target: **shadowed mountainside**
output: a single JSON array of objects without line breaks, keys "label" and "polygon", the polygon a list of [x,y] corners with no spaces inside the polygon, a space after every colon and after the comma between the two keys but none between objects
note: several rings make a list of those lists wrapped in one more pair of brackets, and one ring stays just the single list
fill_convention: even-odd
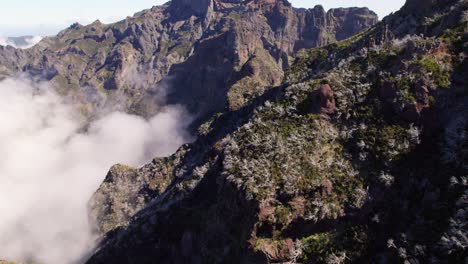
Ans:
[{"label": "shadowed mountainside", "polygon": [[[139,169],[118,165],[112,168],[101,187],[90,202],[90,216],[101,233],[105,232],[102,242],[87,263],[281,263],[463,263],[466,259],[468,242],[466,232],[468,214],[467,165],[468,99],[466,73],[468,6],[467,1],[445,0],[408,0],[404,7],[372,28],[344,41],[300,52],[297,59],[287,71],[280,85],[267,89],[264,94],[233,109],[216,115],[200,126],[198,138],[193,144],[185,145],[172,157],[156,160]],[[274,4],[270,10],[288,10],[288,4]],[[183,17],[191,5],[187,4],[179,13]],[[226,2],[222,5],[237,7],[237,1]],[[267,5],[271,1],[252,1]],[[208,10],[216,10],[216,5],[210,5]],[[296,44],[288,47],[293,51]]]}]

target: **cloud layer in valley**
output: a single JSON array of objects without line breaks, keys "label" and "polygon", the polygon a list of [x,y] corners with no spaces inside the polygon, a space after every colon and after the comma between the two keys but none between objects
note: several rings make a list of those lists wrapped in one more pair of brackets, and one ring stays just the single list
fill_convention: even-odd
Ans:
[{"label": "cloud layer in valley", "polygon": [[25,49],[31,48],[42,40],[42,37],[38,36],[25,36],[21,37],[0,37],[0,45],[3,46],[8,46],[8,45],[16,48]]},{"label": "cloud layer in valley", "polygon": [[123,163],[136,166],[141,165],[156,156],[164,156],[170,154],[189,139],[185,131],[191,119],[182,107],[174,106],[164,107],[161,112],[149,120],[119,112],[109,113],[92,122],[84,133],[82,118],[77,116],[73,106],[65,104],[46,84],[40,84],[24,79],[7,79],[0,82],[0,230],[0,257],[11,260],[55,264],[72,263],[81,257],[92,247],[93,241],[87,221],[86,204],[91,195],[99,186],[111,165],[118,163]]}]

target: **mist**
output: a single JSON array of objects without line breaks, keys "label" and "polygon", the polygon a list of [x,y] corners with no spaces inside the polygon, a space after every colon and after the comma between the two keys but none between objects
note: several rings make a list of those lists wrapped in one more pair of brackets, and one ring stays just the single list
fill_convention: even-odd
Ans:
[{"label": "mist", "polygon": [[0,37],[0,45],[3,46],[11,46],[15,48],[23,49],[27,49],[33,47],[43,39],[43,37],[39,36],[25,36],[21,37]]},{"label": "mist", "polygon": [[[117,163],[139,166],[158,156],[165,156],[171,154],[181,145],[190,139],[186,129],[192,119],[181,106],[167,106],[158,114],[149,120],[120,112],[107,113],[89,124],[85,123],[83,117],[79,116],[73,105],[65,104],[62,98],[54,93],[46,83],[39,83],[26,79],[9,79],[0,81],[0,253],[0,257],[12,261],[30,261],[35,263],[60,264],[75,263],[92,248],[95,238],[91,233],[87,220],[86,204],[93,193],[99,186],[111,166]],[[88,125],[86,132],[82,132],[84,125]]]}]

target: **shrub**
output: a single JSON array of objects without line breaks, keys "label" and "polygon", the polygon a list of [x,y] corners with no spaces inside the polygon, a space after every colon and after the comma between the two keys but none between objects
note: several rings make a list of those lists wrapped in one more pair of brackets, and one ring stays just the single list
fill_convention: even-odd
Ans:
[{"label": "shrub", "polygon": [[434,59],[429,57],[425,57],[419,61],[419,63],[427,72],[432,74],[432,78],[437,85],[442,88],[448,88],[450,84],[449,75],[446,71],[444,71],[437,61]]}]

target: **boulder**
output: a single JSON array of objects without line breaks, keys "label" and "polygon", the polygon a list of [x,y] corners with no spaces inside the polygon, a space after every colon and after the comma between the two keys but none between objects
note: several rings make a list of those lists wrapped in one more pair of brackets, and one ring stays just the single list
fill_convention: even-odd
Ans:
[{"label": "boulder", "polygon": [[336,109],[336,105],[334,97],[334,94],[329,84],[324,84],[319,87],[318,91],[318,95],[320,99],[320,112],[324,114],[332,114],[334,113]]},{"label": "boulder", "polygon": [[418,109],[418,111],[422,111],[423,108],[429,107],[429,91],[426,85],[419,85],[414,88]]},{"label": "boulder", "polygon": [[321,185],[321,193],[323,197],[328,196],[332,194],[333,187],[333,183],[329,180],[327,179],[323,179]]}]

